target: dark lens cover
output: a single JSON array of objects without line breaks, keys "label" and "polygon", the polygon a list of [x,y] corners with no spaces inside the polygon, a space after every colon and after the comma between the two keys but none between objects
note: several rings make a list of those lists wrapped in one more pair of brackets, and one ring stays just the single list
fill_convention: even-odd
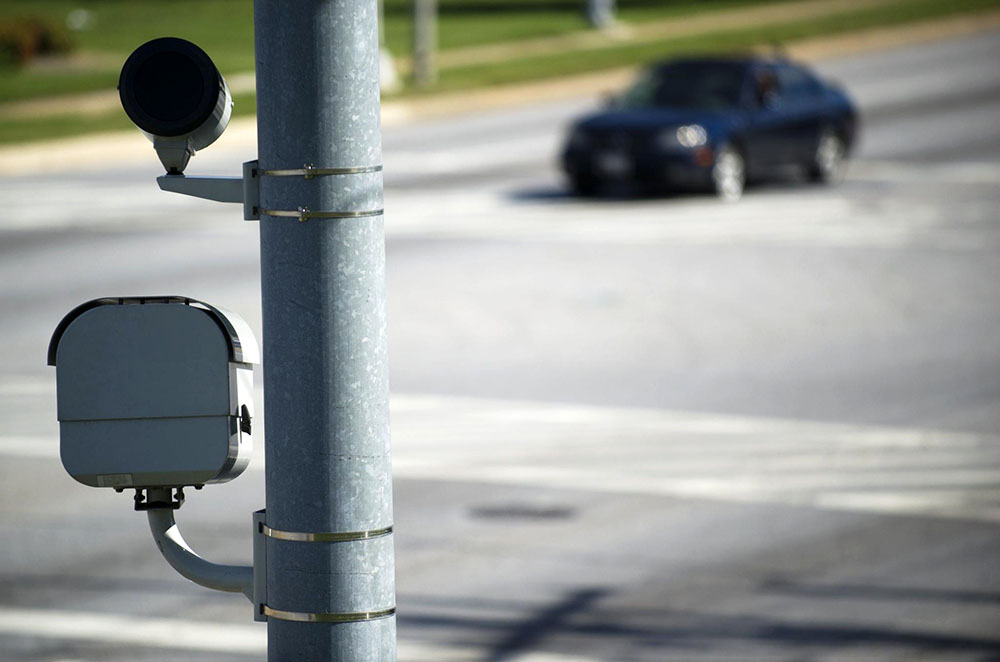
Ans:
[{"label": "dark lens cover", "polygon": [[167,137],[181,136],[193,132],[209,118],[215,108],[222,93],[221,77],[208,55],[196,45],[183,39],[168,37],[152,40],[137,48],[125,62],[119,80],[119,93],[124,110],[131,120],[140,128],[150,134]]}]

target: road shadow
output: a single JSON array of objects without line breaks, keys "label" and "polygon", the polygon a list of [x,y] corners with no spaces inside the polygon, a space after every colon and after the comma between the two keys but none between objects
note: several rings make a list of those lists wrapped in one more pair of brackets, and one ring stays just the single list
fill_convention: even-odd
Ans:
[{"label": "road shadow", "polygon": [[[512,189],[506,192],[505,196],[510,202],[528,204],[576,204],[585,203],[593,205],[656,201],[671,202],[705,200],[710,201],[716,199],[715,194],[710,191],[695,189],[674,189],[646,187],[629,182],[614,182],[606,185],[596,192],[585,195],[576,193],[566,184],[530,186],[525,186]],[[744,195],[750,197],[761,193],[817,191],[829,190],[829,185],[809,181],[803,178],[790,175],[784,178],[753,181],[747,183]]]},{"label": "road shadow", "polygon": [[[754,651],[757,656],[772,654],[810,656],[820,651],[859,655],[873,649],[894,655],[918,654],[925,656],[963,654],[974,655],[983,662],[1000,661],[1000,634],[989,636],[951,634],[903,627],[895,624],[878,625],[816,621],[808,622],[763,614],[734,615],[651,608],[623,608],[608,601],[614,594],[607,588],[593,587],[568,591],[556,601],[542,607],[510,600],[475,600],[402,596],[398,624],[408,637],[421,638],[420,630],[435,631],[435,638],[475,643],[489,642],[481,659],[487,662],[504,662],[532,652],[558,652],[564,655],[596,653],[597,657],[612,650],[619,659],[691,660],[736,651]],[[938,600],[943,592],[931,591],[928,596]],[[960,598],[946,590],[943,597]],[[904,597],[890,590],[889,595]]]},{"label": "road shadow", "polygon": [[644,202],[661,200],[696,199],[710,199],[714,197],[711,193],[694,191],[679,191],[646,189],[625,184],[609,186],[596,193],[588,195],[575,194],[568,186],[551,186],[525,187],[509,190],[505,197],[512,202],[529,204],[546,203],[554,204],[563,203],[570,204],[589,203],[595,205],[628,202]]},{"label": "road shadow", "polygon": [[780,579],[773,579],[762,584],[761,589],[766,592],[776,594],[820,598],[836,598],[913,602],[920,601],[949,602],[963,604],[990,605],[1000,605],[1000,593],[978,591],[869,585],[843,584],[826,585],[806,584]]}]

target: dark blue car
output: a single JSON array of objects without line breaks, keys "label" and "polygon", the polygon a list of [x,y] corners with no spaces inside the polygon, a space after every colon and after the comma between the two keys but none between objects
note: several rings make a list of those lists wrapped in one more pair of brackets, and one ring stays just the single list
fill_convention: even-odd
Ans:
[{"label": "dark blue car", "polygon": [[748,178],[759,178],[791,166],[800,166],[814,182],[837,181],[854,142],[857,124],[855,107],[842,90],[817,78],[809,69],[783,59],[745,56],[677,60],[653,66],[603,111],[583,118],[574,123],[562,153],[562,165],[575,192],[582,195],[594,194],[608,181],[628,181],[658,189],[685,188],[708,188],[727,200],[740,198]]}]

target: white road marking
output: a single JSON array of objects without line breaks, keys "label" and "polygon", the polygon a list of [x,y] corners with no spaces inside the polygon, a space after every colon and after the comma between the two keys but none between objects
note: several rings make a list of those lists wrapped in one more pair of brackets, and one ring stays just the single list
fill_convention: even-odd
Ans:
[{"label": "white road marking", "polygon": [[[267,640],[265,624],[242,625],[173,619],[149,618],[122,614],[0,607],[0,633],[17,636],[136,646],[146,648],[183,650],[237,654],[260,654],[266,651]],[[399,662],[478,662],[483,659],[482,652],[475,649],[443,646],[400,640],[397,645]],[[537,653],[511,658],[508,662],[596,662],[587,658]]]},{"label": "white road marking", "polygon": [[[944,516],[1000,522],[1000,436],[921,429],[840,424],[778,418],[738,416],[664,410],[404,394],[392,395],[393,464],[396,477],[429,480],[455,480],[734,501],[788,503],[831,509]],[[0,457],[59,461],[57,438],[9,435],[0,437]],[[262,450],[259,444],[249,471],[263,471]]]},{"label": "white road marking", "polygon": [[264,626],[236,625],[136,617],[117,614],[50,610],[35,610],[0,607],[0,632],[14,635],[120,644],[138,645],[142,647],[238,653],[258,653],[266,649],[266,630]]},{"label": "white road marking", "polygon": [[395,476],[433,480],[457,480],[748,502],[790,503],[830,509],[938,516],[1000,521],[1000,436],[965,433],[656,410],[426,396],[395,396],[392,402]]}]

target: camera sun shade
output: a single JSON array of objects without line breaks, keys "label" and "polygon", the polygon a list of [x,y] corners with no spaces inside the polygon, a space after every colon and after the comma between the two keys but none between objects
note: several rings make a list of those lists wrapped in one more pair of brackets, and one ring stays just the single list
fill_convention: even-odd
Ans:
[{"label": "camera sun shade", "polygon": [[118,89],[122,105],[127,115],[152,142],[163,165],[171,173],[181,173],[195,152],[213,143],[224,131],[231,117],[232,101],[228,86],[208,55],[195,44],[179,38],[167,37],[150,41],[137,48],[126,61],[121,72]]},{"label": "camera sun shade", "polygon": [[251,422],[253,413],[252,364],[259,362],[259,349],[247,324],[236,315],[188,298],[179,297],[101,298],[78,306],[60,322],[49,345],[48,363],[57,367],[57,408],[60,425],[60,454],[66,471],[79,482],[95,487],[127,488],[196,486],[234,479],[247,467],[252,449]]}]

